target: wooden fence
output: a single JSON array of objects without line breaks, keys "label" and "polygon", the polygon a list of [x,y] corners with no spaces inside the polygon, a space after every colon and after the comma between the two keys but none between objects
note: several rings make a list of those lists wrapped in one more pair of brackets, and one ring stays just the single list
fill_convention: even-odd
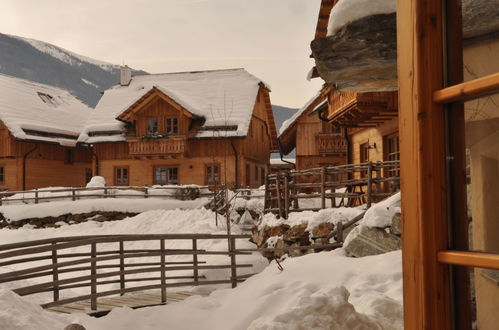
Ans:
[{"label": "wooden fence", "polygon": [[45,202],[57,200],[67,200],[74,201],[83,199],[104,198],[165,198],[183,200],[190,200],[202,197],[214,198],[223,196],[219,192],[225,188],[218,186],[216,190],[211,186],[165,186],[167,187],[157,186],[152,187],[146,186],[106,186],[104,187],[93,187],[89,188],[81,187],[75,187],[48,189],[37,189],[25,191],[0,191],[0,206],[14,203],[37,204],[41,202]]},{"label": "wooden fence", "polygon": [[[161,291],[161,303],[166,303],[166,288],[189,286],[224,284],[231,284],[233,288],[253,274],[238,275],[238,268],[252,268],[252,264],[241,264],[236,262],[236,255],[250,254],[251,251],[236,250],[236,240],[241,239],[248,239],[250,235],[174,234],[160,234],[156,235],[111,235],[70,237],[56,238],[0,245],[0,283],[38,279],[39,283],[15,288],[13,291],[22,296],[52,292],[52,301],[42,304],[43,309],[90,299],[92,311],[97,309],[97,299],[102,297],[155,289]],[[200,249],[198,243],[203,240],[221,240],[228,240],[228,251],[220,251]],[[199,270],[230,269],[230,279],[222,280],[208,280],[199,273]],[[165,249],[165,242],[172,240],[191,241],[191,249]],[[199,258],[214,255],[228,256],[231,262],[224,264],[209,264]],[[61,292],[78,288],[88,288],[88,294],[61,298]],[[142,248],[147,245],[142,244],[140,249],[127,248],[127,242],[153,242],[157,248]],[[104,285],[119,285],[119,289],[98,290]],[[186,256],[182,261],[166,260],[172,256]],[[188,271],[190,274],[167,274],[175,271]],[[148,282],[147,285],[129,285],[134,283]]]},{"label": "wooden fence", "polygon": [[[371,162],[330,167],[326,167],[295,171],[289,171],[268,175],[265,184],[265,211],[275,213],[280,217],[287,218],[290,212],[325,209],[329,200],[329,207],[352,206],[366,203],[369,208],[371,204],[393,194],[399,187],[399,171],[400,165],[399,161],[388,161],[386,162]],[[300,207],[300,199],[320,199],[320,207]],[[344,191],[337,191],[342,187]]]}]

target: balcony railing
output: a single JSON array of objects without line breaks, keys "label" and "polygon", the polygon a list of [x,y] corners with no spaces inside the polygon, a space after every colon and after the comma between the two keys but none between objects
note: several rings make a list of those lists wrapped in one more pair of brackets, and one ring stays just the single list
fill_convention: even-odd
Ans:
[{"label": "balcony railing", "polygon": [[154,155],[183,155],[186,150],[186,137],[171,137],[173,138],[150,139],[128,139],[129,151],[130,155],[141,155],[145,156]]},{"label": "balcony railing", "polygon": [[341,154],[345,154],[347,151],[347,145],[345,139],[341,135],[335,134],[322,133],[317,135],[316,134],[316,138],[319,154],[337,155]]}]

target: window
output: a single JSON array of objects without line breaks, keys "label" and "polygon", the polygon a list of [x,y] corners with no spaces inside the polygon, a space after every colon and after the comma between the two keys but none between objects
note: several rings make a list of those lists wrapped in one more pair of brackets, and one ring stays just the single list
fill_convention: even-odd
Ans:
[{"label": "window", "polygon": [[129,183],[129,167],[115,167],[115,173],[114,184],[117,185],[128,185]]},{"label": "window", "polygon": [[[400,161],[400,154],[399,137],[398,132],[384,137],[384,141],[385,145],[384,147],[385,153],[385,161]],[[400,167],[390,168],[386,169],[385,176],[390,177],[400,177]]]},{"label": "window", "polygon": [[73,150],[71,149],[65,149],[65,158],[64,163],[67,164],[73,164],[74,160],[73,157]]},{"label": "window", "polygon": [[367,143],[362,143],[364,144],[360,144],[359,149],[360,147],[360,163],[364,163],[369,161],[369,144]]},{"label": "window", "polygon": [[219,177],[220,169],[218,164],[213,164],[211,165],[207,165],[206,168],[206,178],[205,183],[209,185],[213,184],[217,184],[221,181],[219,181]]},{"label": "window", "polygon": [[158,134],[158,120],[154,118],[152,119],[148,119],[147,124],[147,135],[150,136],[157,136]]},{"label": "window", "polygon": [[166,118],[166,134],[178,134],[178,119],[176,118]]},{"label": "window", "polygon": [[85,171],[85,181],[86,183],[90,182],[93,176],[93,173],[91,168],[86,168]]},{"label": "window", "polygon": [[0,166],[0,184],[3,184],[5,181],[5,174],[4,167],[2,166]]},{"label": "window", "polygon": [[155,167],[154,170],[154,184],[157,185],[174,185],[178,184],[178,168],[176,167]]}]

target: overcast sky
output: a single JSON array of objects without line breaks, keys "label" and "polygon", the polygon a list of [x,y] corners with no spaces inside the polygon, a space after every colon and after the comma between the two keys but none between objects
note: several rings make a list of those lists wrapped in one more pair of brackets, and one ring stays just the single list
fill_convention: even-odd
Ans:
[{"label": "overcast sky", "polygon": [[309,82],[305,78],[314,62],[310,58],[310,42],[313,38],[321,0],[81,0],[0,0],[0,32],[45,41],[86,56],[117,64],[124,64],[153,73],[243,67],[272,86],[271,103],[296,108],[300,107],[317,92],[323,82],[319,78]]}]

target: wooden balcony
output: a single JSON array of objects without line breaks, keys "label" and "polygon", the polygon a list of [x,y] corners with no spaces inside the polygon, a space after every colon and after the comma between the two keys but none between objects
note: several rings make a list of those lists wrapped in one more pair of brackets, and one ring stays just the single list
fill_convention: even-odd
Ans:
[{"label": "wooden balcony", "polygon": [[336,134],[324,133],[316,134],[316,138],[318,149],[319,154],[324,155],[343,155],[347,153],[347,145],[345,139],[340,135]]},{"label": "wooden balcony", "polygon": [[359,93],[354,92],[342,93],[335,91],[330,99],[330,105],[327,117],[332,124],[337,127],[374,127],[397,116],[397,102],[398,104],[397,92],[381,92]]},{"label": "wooden balcony", "polygon": [[129,151],[130,155],[137,156],[173,156],[171,155],[179,156],[183,155],[186,151],[186,137],[170,137],[172,138],[149,139],[128,139]]}]

